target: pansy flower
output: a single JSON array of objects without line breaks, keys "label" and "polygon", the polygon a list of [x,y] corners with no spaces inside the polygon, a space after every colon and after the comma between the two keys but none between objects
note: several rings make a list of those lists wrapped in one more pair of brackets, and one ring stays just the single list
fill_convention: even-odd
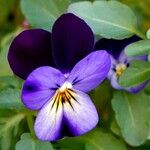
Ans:
[{"label": "pansy flower", "polygon": [[24,79],[26,79],[21,94],[22,101],[26,107],[32,110],[40,110],[35,121],[34,129],[37,137],[41,140],[48,141],[54,141],[66,136],[76,136],[84,134],[96,126],[98,119],[97,111],[90,98],[86,93],[88,92],[100,84],[106,77],[109,71],[111,63],[109,55],[105,50],[97,51],[93,51],[94,39],[93,33],[87,24],[83,20],[72,14],[68,13],[59,17],[54,24],[52,29],[52,33],[40,29],[26,30],[16,37],[12,43],[9,50],[8,59],[11,67],[15,74]]},{"label": "pansy flower", "polygon": [[130,65],[131,61],[136,60],[141,60],[145,61],[147,60],[147,56],[146,55],[142,56],[134,57],[129,57],[125,54],[124,50],[126,46],[136,41],[140,40],[141,39],[136,36],[133,36],[133,37],[126,39],[122,40],[104,39],[99,40],[96,44],[95,47],[96,48],[102,49],[106,49],[109,53],[111,56],[111,68],[107,76],[110,81],[113,88],[120,90],[125,90],[132,93],[136,93],[143,89],[145,86],[147,82],[145,82],[141,84],[134,87],[132,87],[126,88],[119,85],[118,80],[119,78],[123,73]]}]

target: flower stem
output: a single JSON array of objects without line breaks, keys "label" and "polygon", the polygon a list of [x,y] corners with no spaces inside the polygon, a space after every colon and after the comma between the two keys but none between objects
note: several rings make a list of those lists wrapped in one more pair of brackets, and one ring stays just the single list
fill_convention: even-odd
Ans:
[{"label": "flower stem", "polygon": [[35,134],[33,128],[34,130],[34,126],[32,114],[28,111],[27,110],[26,115],[27,123],[32,136],[35,138]]}]

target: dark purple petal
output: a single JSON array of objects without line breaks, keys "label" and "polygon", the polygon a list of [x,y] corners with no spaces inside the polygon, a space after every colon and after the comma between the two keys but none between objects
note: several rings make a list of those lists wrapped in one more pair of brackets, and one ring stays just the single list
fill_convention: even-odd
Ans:
[{"label": "dark purple petal", "polygon": [[124,49],[126,46],[130,44],[139,40],[140,40],[140,38],[136,36],[132,36],[131,38],[121,40],[107,39],[101,39],[95,44],[95,48],[93,49],[104,49],[108,51],[115,59],[119,59],[118,58],[120,54]]},{"label": "dark purple petal", "polygon": [[111,64],[110,58],[108,53],[106,51],[102,50],[98,51],[96,51],[91,53],[75,65],[75,66],[71,72],[68,78],[68,82],[72,83],[74,88],[81,91],[86,92],[87,92],[91,90],[100,84],[106,77],[109,71]]},{"label": "dark purple petal", "polygon": [[47,101],[51,99],[51,98],[54,94],[58,87],[59,87],[64,83],[65,79],[64,75],[58,70],[51,67],[40,67],[32,72],[28,77],[24,84],[22,92],[22,97],[21,95],[22,101],[26,107],[33,110],[37,110],[41,108]]},{"label": "dark purple petal", "polygon": [[77,100],[72,99],[70,100],[71,104],[71,105],[68,103],[64,103],[64,107],[63,105],[64,111],[64,118],[66,118],[62,121],[66,121],[65,123],[68,128],[68,129],[72,136],[78,136],[83,134],[91,130],[97,125],[98,121],[98,115],[96,109],[89,96],[86,94],[82,92],[75,90],[74,89],[75,93],[74,98]]},{"label": "dark purple petal", "polygon": [[53,64],[51,52],[51,34],[48,32],[44,30],[40,29],[31,29],[33,30],[28,30],[24,31],[17,36],[12,43],[9,49],[8,58],[9,63],[11,68],[15,74],[23,79],[26,79],[29,74],[35,69],[41,66],[46,66],[50,65],[53,66]]},{"label": "dark purple petal", "polygon": [[40,111],[37,116],[34,127],[35,133],[38,139],[42,140],[43,141],[55,141],[62,137],[60,136],[61,130],[62,121],[63,113],[63,109],[62,104],[60,101],[57,108],[57,105],[54,105],[55,100],[54,98],[51,100],[47,103],[44,106]]},{"label": "dark purple petal", "polygon": [[93,50],[94,41],[94,37],[92,32],[89,26],[81,19],[74,15],[70,13],[62,15],[60,18],[59,17],[56,21],[53,27],[52,32],[52,47],[54,59],[58,68],[62,70],[64,72],[70,71],[76,63],[88,54]]}]

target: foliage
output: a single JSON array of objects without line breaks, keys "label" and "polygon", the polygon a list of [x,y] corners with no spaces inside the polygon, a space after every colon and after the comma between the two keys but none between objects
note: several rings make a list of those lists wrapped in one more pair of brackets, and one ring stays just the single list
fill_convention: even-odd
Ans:
[{"label": "foliage", "polygon": [[71,4],[68,9],[68,12],[71,12],[84,19],[91,27],[96,35],[99,35],[106,38],[110,38],[121,39],[129,37],[136,33],[136,29],[137,23],[136,17],[129,7],[127,7],[127,6],[115,1],[96,1],[92,3],[85,1],[87,2],[82,2]]},{"label": "foliage", "polygon": [[150,123],[149,125],[150,119],[150,96],[145,94],[146,93],[142,92],[136,95],[130,94],[128,94],[124,92],[118,92],[118,91],[114,93],[114,97],[112,101],[112,106],[116,116],[116,120],[120,128],[122,135],[127,143],[134,146],[138,146],[143,144],[149,137],[149,133]]},{"label": "foliage", "polygon": [[[33,27],[37,27],[49,30],[51,29],[54,22],[60,14],[65,12],[69,3],[69,0],[60,0],[56,1],[48,0],[37,0],[35,3],[35,0],[22,0],[21,3],[21,5],[23,13],[27,18],[30,23]],[[37,14],[39,15],[36,15]]]},{"label": "foliage", "polygon": [[21,136],[21,140],[17,142],[16,146],[16,150],[20,150],[20,149],[24,150],[28,149],[33,150],[53,150],[52,144],[48,142],[44,142],[46,143],[37,140],[32,137],[30,133],[25,133]]},{"label": "foliage", "polygon": [[131,64],[129,68],[128,67],[120,78],[119,81],[122,86],[127,87],[133,87],[138,85],[144,82],[145,81],[150,79],[150,63],[148,62],[146,62],[142,61],[134,60]]},{"label": "foliage", "polygon": [[125,51],[128,56],[134,56],[145,55],[149,53],[150,51],[150,40],[148,39],[144,40],[141,40],[129,45],[125,48]]}]

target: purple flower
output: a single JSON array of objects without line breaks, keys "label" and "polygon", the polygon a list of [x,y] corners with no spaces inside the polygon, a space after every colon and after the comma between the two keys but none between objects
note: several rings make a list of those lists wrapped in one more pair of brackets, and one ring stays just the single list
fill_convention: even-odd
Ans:
[{"label": "purple flower", "polygon": [[136,93],[143,89],[145,86],[147,82],[145,82],[137,86],[133,87],[126,88],[119,85],[118,80],[119,78],[123,73],[126,69],[127,68],[130,66],[130,62],[133,60],[142,60],[146,61],[147,60],[147,56],[146,55],[137,57],[127,57],[127,56],[124,51],[124,49],[127,45],[132,43],[141,39],[136,36],[134,36],[128,39],[121,40],[103,39],[100,40],[96,43],[95,48],[103,49],[107,49],[109,53],[111,56],[111,68],[109,72],[107,77],[110,81],[113,88],[120,90],[125,90],[132,93]]},{"label": "purple flower", "polygon": [[8,58],[11,67],[15,74],[26,80],[23,87],[21,96],[23,104],[28,108],[34,110],[40,110],[35,121],[34,129],[37,136],[40,140],[49,141],[54,141],[66,136],[77,136],[85,133],[95,127],[98,121],[98,115],[95,107],[86,92],[88,92],[100,84],[106,77],[109,71],[111,64],[109,54],[104,50],[92,52],[94,43],[94,37],[92,32],[88,25],[83,20],[72,14],[63,14],[55,23],[52,30],[52,34],[46,31],[40,29],[28,30],[23,32],[13,41],[9,51]]}]

